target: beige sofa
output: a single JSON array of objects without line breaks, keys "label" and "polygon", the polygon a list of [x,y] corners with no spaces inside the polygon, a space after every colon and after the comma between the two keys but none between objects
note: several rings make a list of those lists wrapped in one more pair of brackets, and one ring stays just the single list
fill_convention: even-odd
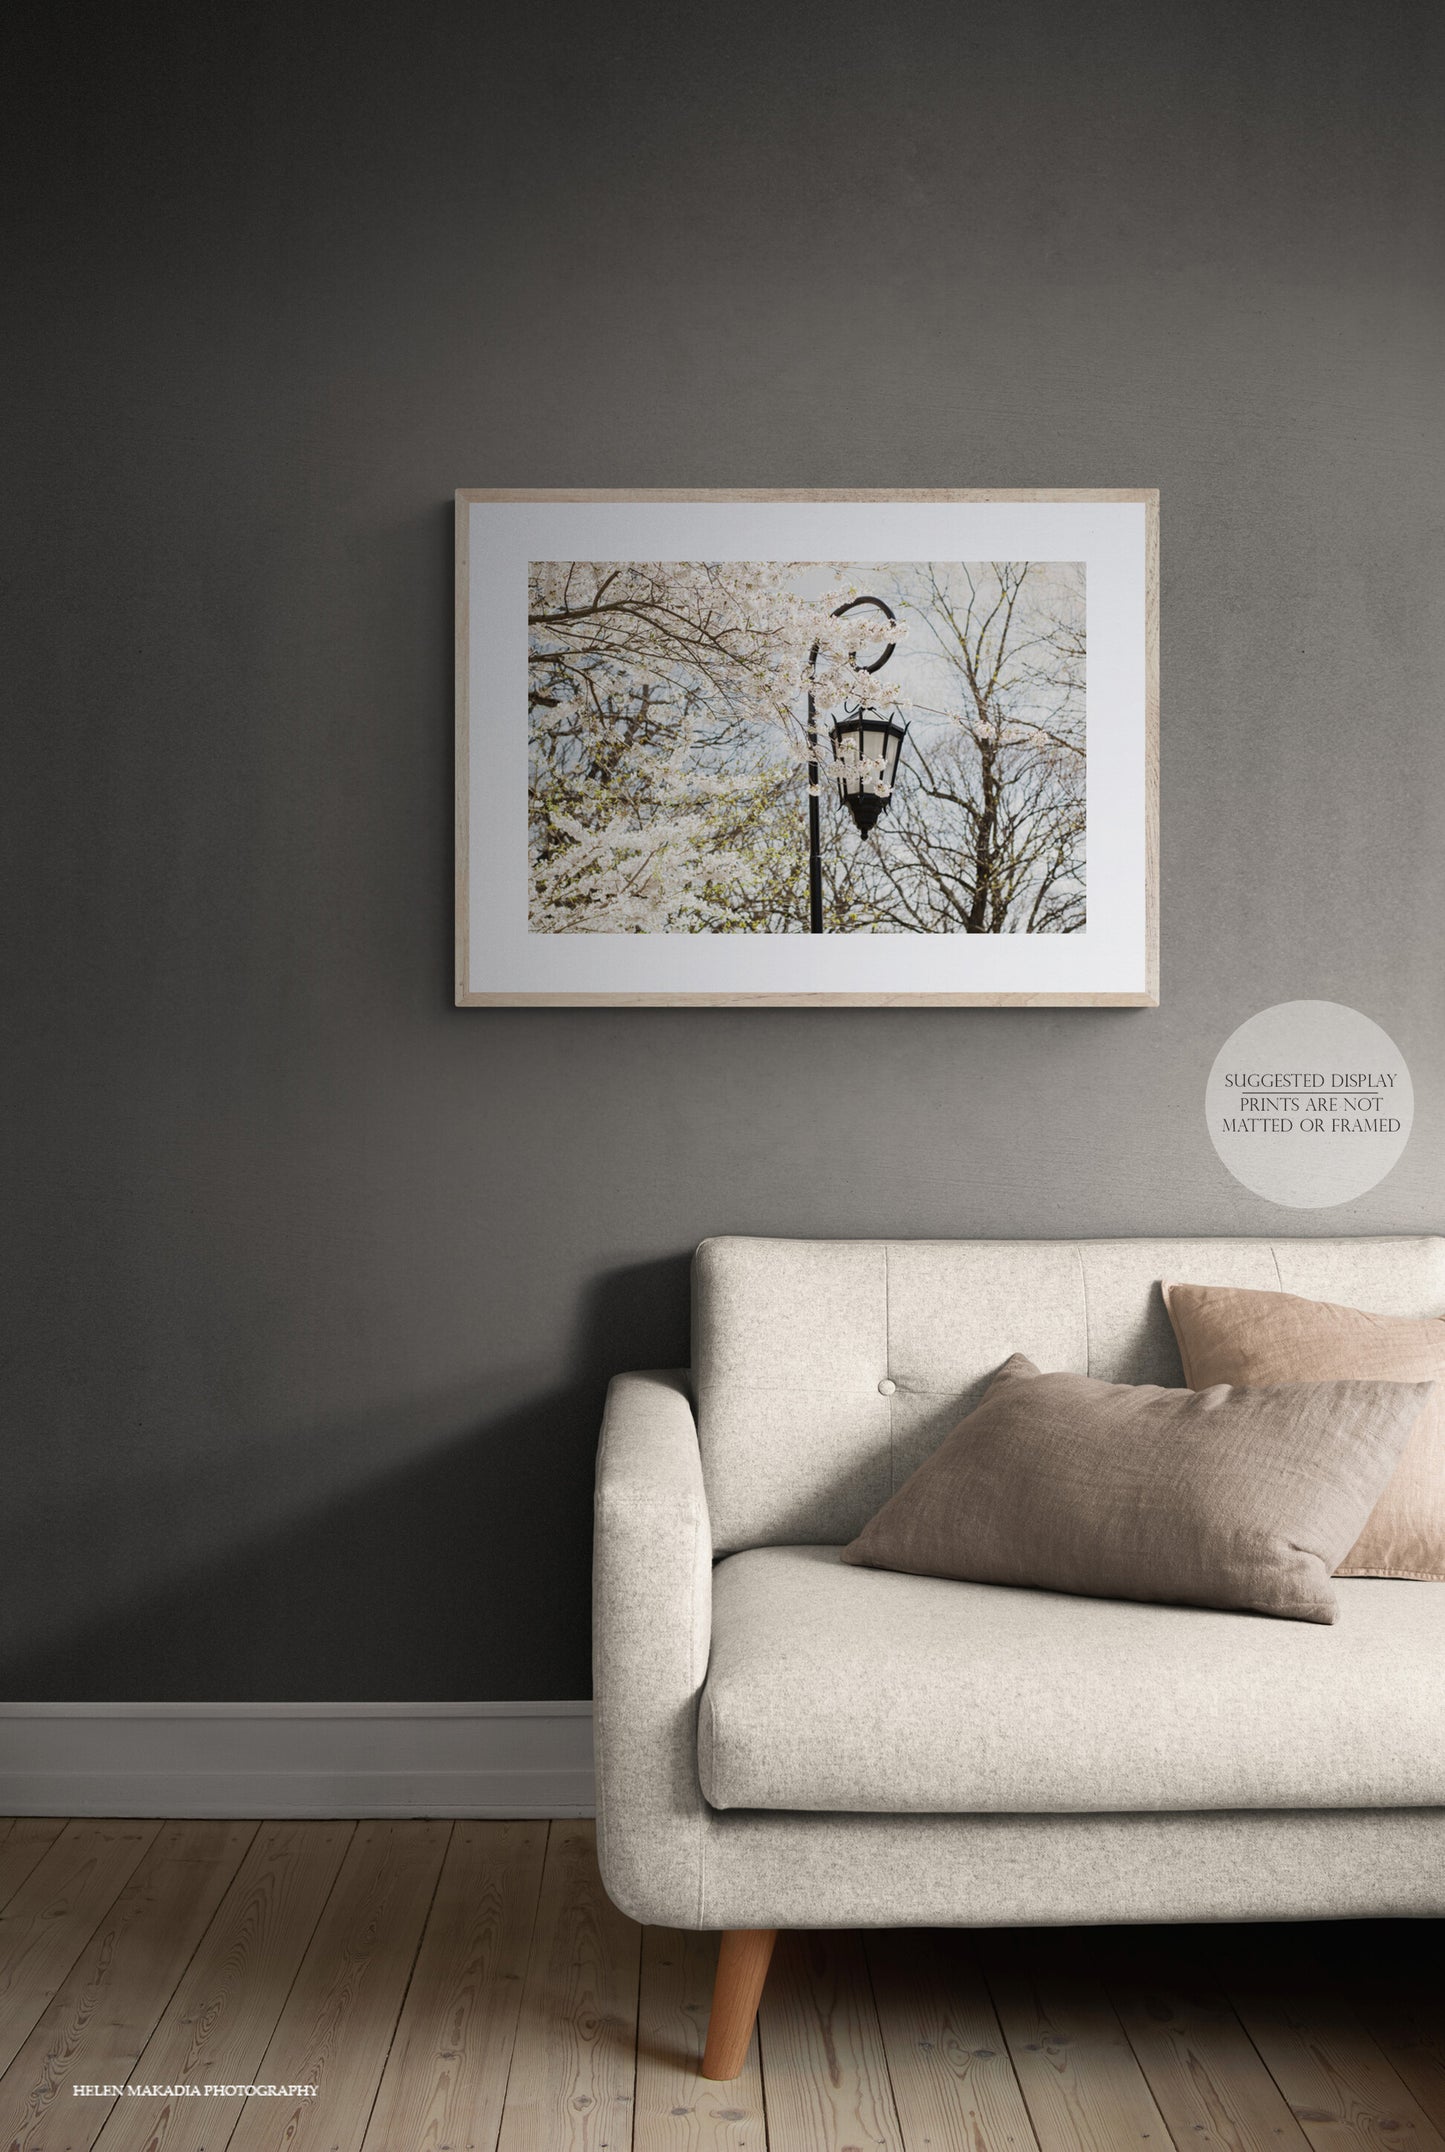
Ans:
[{"label": "beige sofa", "polygon": [[610,1389],[598,1465],[594,1624],[599,1851],[608,1893],[638,1921],[725,1931],[706,2068],[723,2077],[740,2067],[775,1931],[789,1926],[1004,1924],[1445,1914],[1445,1584],[1339,1579],[1340,1619],[1331,1627],[1212,1610],[1096,1600],[843,1567],[835,1554],[954,1425],[1009,1353],[1113,1381],[1180,1383],[1183,1377],[1158,1288],[1161,1277],[1280,1290],[1403,1316],[1445,1312],[1445,1242],[1442,1238],[1052,1242],[829,1242],[716,1238],[695,1256],[694,1371],[619,1375]]}]

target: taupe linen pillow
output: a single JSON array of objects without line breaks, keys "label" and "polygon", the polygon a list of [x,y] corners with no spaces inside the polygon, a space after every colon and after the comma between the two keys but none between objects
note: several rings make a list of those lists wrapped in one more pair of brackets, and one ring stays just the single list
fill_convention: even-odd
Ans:
[{"label": "taupe linen pillow", "polygon": [[[1311,1382],[1343,1378],[1445,1381],[1445,1319],[1389,1317],[1278,1292],[1169,1283],[1161,1288],[1179,1346],[1186,1381],[1198,1391],[1219,1383],[1258,1385]],[[1337,1567],[1336,1574],[1445,1580],[1445,1389],[1437,1389],[1421,1414],[1393,1473],[1357,1540]]]},{"label": "taupe linen pillow", "polygon": [[1038,1586],[1087,1595],[1241,1608],[1324,1624],[1336,1618],[1331,1572],[1357,1536],[1431,1393],[1431,1384],[1361,1381],[1197,1391],[1109,1383],[1071,1374],[1043,1374],[1023,1355],[1014,1355],[995,1376],[981,1402],[841,1553],[847,1563],[982,1582]]}]

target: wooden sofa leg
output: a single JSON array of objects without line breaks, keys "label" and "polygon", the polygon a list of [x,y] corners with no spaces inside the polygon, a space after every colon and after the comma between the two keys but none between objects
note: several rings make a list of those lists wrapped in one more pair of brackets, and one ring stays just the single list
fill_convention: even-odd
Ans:
[{"label": "wooden sofa leg", "polygon": [[776,1939],[776,1930],[727,1930],[722,1936],[701,2076],[714,2080],[733,2080],[742,2072]]}]

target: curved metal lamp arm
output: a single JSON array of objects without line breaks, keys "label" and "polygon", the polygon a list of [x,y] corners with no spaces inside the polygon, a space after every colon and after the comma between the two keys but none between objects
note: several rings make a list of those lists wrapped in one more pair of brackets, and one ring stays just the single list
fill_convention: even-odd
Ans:
[{"label": "curved metal lamp arm", "polygon": [[[891,624],[896,624],[896,614],[886,602],[874,596],[865,595],[835,608],[832,617],[839,618],[863,606],[872,606],[881,612]],[[896,650],[897,644],[890,641],[876,660],[867,665],[858,665],[855,652],[850,654],[856,669],[861,672],[870,674],[875,673],[883,667]],[[814,659],[819,646],[815,644]]]}]

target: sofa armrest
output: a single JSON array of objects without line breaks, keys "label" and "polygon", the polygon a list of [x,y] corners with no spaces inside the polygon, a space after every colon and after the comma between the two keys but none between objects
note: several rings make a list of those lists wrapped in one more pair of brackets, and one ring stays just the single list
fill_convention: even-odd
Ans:
[{"label": "sofa armrest", "polygon": [[599,1857],[604,1884],[615,1903],[639,1922],[699,1927],[706,1812],[698,1780],[696,1711],[708,1663],[711,1629],[711,1539],[697,1438],[685,1372],[621,1374],[609,1387],[597,1467],[593,1588],[594,1709]]}]

